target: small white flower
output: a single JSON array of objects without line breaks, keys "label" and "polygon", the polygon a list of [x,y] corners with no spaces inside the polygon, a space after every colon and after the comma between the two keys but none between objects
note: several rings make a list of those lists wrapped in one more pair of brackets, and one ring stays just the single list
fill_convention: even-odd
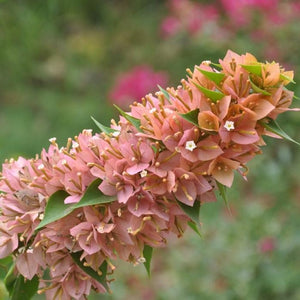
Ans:
[{"label": "small white flower", "polygon": [[148,112],[152,113],[156,112],[156,108],[153,108]]},{"label": "small white flower", "polygon": [[104,233],[104,224],[101,224],[97,227],[97,231],[100,233]]},{"label": "small white flower", "polygon": [[140,172],[140,175],[142,178],[147,176],[147,170],[144,170]]},{"label": "small white flower", "polygon": [[226,121],[224,127],[224,129],[225,127],[227,131],[230,131],[235,129],[234,124],[234,122],[232,121]]},{"label": "small white flower", "polygon": [[204,65],[210,65],[211,63],[211,61],[210,60],[206,60],[202,62]]},{"label": "small white flower", "polygon": [[79,147],[79,144],[77,142],[73,141],[72,142],[72,148],[74,149]]},{"label": "small white flower", "polygon": [[138,263],[145,263],[146,261],[147,260],[143,257],[139,257],[141,258],[138,258]]},{"label": "small white flower", "polygon": [[54,138],[50,138],[49,141],[51,143],[55,143],[56,141],[56,137],[52,137]]},{"label": "small white flower", "polygon": [[88,136],[92,135],[92,129],[84,129],[83,131],[83,135],[84,134]]},{"label": "small white flower", "polygon": [[186,149],[192,152],[196,147],[197,149],[197,147],[194,141],[192,139],[191,141],[187,141],[185,145],[185,149]]},{"label": "small white flower", "polygon": [[120,131],[115,131],[111,134],[115,137],[118,137],[120,135]]},{"label": "small white flower", "polygon": [[44,169],[44,165],[42,164],[41,163],[38,167],[39,170],[43,170]]}]

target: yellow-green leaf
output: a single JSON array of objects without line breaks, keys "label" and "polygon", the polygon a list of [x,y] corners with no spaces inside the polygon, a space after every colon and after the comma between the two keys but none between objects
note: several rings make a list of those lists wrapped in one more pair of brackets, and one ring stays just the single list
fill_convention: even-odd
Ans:
[{"label": "yellow-green leaf", "polygon": [[140,130],[141,123],[142,122],[138,119],[132,116],[125,112],[120,108],[116,105],[114,103],[114,106],[126,120],[134,126],[138,131],[142,132],[141,128]]},{"label": "yellow-green leaf", "polygon": [[117,130],[114,129],[103,125],[91,116],[91,118],[98,128],[103,132],[107,134],[111,134],[117,131]]},{"label": "yellow-green leaf", "polygon": [[280,79],[283,80],[288,80],[288,81],[293,83],[294,85],[296,83],[293,79],[286,75],[281,73],[280,75]]},{"label": "yellow-green leaf", "polygon": [[241,65],[242,67],[250,73],[255,75],[260,76],[262,75],[262,65],[260,64],[252,64],[250,65]]},{"label": "yellow-green leaf", "polygon": [[214,72],[205,70],[198,68],[197,68],[204,76],[215,83],[216,85],[220,85],[220,84],[223,80],[225,76],[225,74],[218,72]]},{"label": "yellow-green leaf", "polygon": [[250,81],[253,91],[257,92],[255,93],[260,93],[264,95],[269,95],[267,96],[271,95],[270,93],[260,88],[256,85],[250,80]]},{"label": "yellow-green leaf", "polygon": [[217,102],[217,101],[222,99],[222,98],[226,95],[218,91],[213,91],[206,88],[194,82],[195,86],[208,98],[212,100],[213,102]]},{"label": "yellow-green leaf", "polygon": [[158,87],[168,101],[170,103],[171,103],[170,100],[170,96],[168,92],[159,85],[158,86]]}]

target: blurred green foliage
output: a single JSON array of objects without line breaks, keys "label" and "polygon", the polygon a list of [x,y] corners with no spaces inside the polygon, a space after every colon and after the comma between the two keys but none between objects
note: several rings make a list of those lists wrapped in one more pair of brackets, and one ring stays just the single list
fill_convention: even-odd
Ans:
[{"label": "blurred green foliage", "polygon": [[[238,31],[229,39],[221,42],[210,37],[209,31],[193,36],[183,32],[168,39],[161,39],[159,27],[168,10],[166,1],[152,0],[69,1],[68,0],[0,1],[0,160],[21,155],[31,157],[40,152],[43,147],[47,147],[49,138],[56,136],[60,144],[64,144],[69,136],[73,136],[85,128],[96,128],[90,118],[91,114],[103,124],[109,124],[109,119],[117,115],[106,97],[118,75],[139,64],[149,64],[156,70],[164,70],[170,75],[170,85],[177,85],[185,75],[185,69],[206,60],[216,61],[224,56],[229,48],[239,53],[250,52],[262,60],[265,47],[280,46],[285,64],[291,65],[296,72],[295,81],[300,83],[299,38],[299,23],[292,23],[274,34],[273,45],[267,42],[255,43],[249,38],[249,32]],[[167,248],[155,251],[153,259],[153,273],[150,281],[141,266],[134,268],[117,261],[120,268],[114,275],[117,281],[112,283],[113,295],[89,297],[93,299],[231,299],[300,299],[299,279],[300,275],[299,199],[300,195],[300,149],[286,142],[266,139],[268,145],[264,154],[250,163],[249,182],[237,180],[230,192],[230,203],[234,215],[230,217],[221,201],[203,205],[202,212],[204,239],[200,239],[191,233],[179,240],[173,239]],[[300,115],[292,112],[280,117],[279,122],[286,131],[296,139],[300,140]],[[270,236],[274,243],[272,251],[262,252],[259,244]],[[300,96],[300,84],[291,87]],[[0,270],[2,279],[6,271]]]}]

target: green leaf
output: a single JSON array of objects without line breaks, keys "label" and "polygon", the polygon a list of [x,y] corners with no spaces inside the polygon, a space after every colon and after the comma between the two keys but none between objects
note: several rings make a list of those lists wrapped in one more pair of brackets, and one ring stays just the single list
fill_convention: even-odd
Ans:
[{"label": "green leaf", "polygon": [[300,146],[300,143],[291,138],[288,134],[284,132],[276,121],[272,119],[269,119],[269,122],[267,123],[260,121],[260,124],[269,131],[278,135],[283,138]]},{"label": "green leaf", "polygon": [[80,269],[81,269],[87,274],[104,286],[108,291],[109,289],[106,279],[107,271],[107,263],[105,260],[100,267],[100,272],[96,272],[95,270],[90,267],[84,265],[84,262],[80,260],[81,254],[82,256],[83,251],[80,252],[70,253],[71,256],[73,260],[77,265]]},{"label": "green leaf", "polygon": [[111,128],[103,125],[91,116],[91,118],[98,128],[103,132],[109,135],[110,134],[115,133],[113,132],[117,132],[117,130]]},{"label": "green leaf", "polygon": [[141,123],[142,122],[138,119],[134,117],[133,117],[127,113],[125,112],[120,108],[116,105],[114,103],[114,106],[126,120],[134,126],[138,131],[142,132],[141,128],[140,130]]},{"label": "green leaf", "polygon": [[17,279],[17,277],[14,272],[15,267],[15,263],[13,263],[10,267],[4,279],[4,283],[9,294],[10,295],[12,294],[14,285]]},{"label": "green leaf", "polygon": [[270,93],[260,88],[251,81],[251,79],[249,79],[253,90],[257,93],[260,93],[264,95],[269,95],[267,96],[271,95]]},{"label": "green leaf", "polygon": [[210,65],[212,65],[219,68],[222,68],[222,65],[217,63],[210,62]]},{"label": "green leaf", "polygon": [[149,279],[151,275],[151,261],[153,252],[153,248],[152,247],[148,245],[144,245],[143,254],[143,255],[145,259],[144,265],[146,269]]},{"label": "green leaf", "polygon": [[116,200],[116,197],[110,197],[105,195],[99,190],[98,186],[101,184],[102,180],[98,178],[98,179],[95,180],[89,185],[80,201],[74,204],[70,207],[73,210],[77,208],[93,205],[108,203],[112,202]]},{"label": "green leaf", "polygon": [[171,103],[170,100],[170,96],[168,92],[159,85],[157,85],[160,90],[168,101],[170,103]]},{"label": "green leaf", "polygon": [[215,83],[215,84],[220,85],[220,84],[224,78],[225,76],[226,75],[222,73],[209,71],[198,68],[197,68],[204,76]]},{"label": "green leaf", "polygon": [[213,91],[203,87],[198,84],[194,82],[195,85],[203,94],[214,102],[215,102],[221,99],[226,95],[218,91]]},{"label": "green leaf", "polygon": [[11,300],[28,300],[32,299],[33,296],[35,296],[38,289],[39,283],[39,279],[36,275],[30,280],[26,279],[21,275],[19,275],[16,280],[11,294]]},{"label": "green leaf", "polygon": [[241,65],[242,67],[250,73],[255,75],[260,76],[262,75],[262,65],[260,64],[252,64],[250,65]]},{"label": "green leaf", "polygon": [[8,272],[10,268],[13,263],[13,259],[12,256],[7,256],[7,257],[0,259],[0,280],[4,279],[7,275]]},{"label": "green leaf", "polygon": [[180,116],[189,122],[197,126],[199,126],[198,123],[198,119],[199,109],[194,109],[196,110],[193,110],[185,114],[179,114]]},{"label": "green leaf", "polygon": [[226,186],[225,186],[219,182],[217,180],[216,182],[217,186],[220,194],[225,203],[226,206],[229,212],[231,212],[230,209],[228,202],[226,191]]},{"label": "green leaf", "polygon": [[286,75],[281,73],[280,75],[280,79],[283,80],[289,80],[287,81],[294,83],[292,84],[296,84],[296,83],[293,79]]},{"label": "green leaf", "polygon": [[188,223],[187,223],[192,230],[195,231],[202,239],[202,235],[199,229],[199,227],[196,223],[192,221],[188,221]]},{"label": "green leaf", "polygon": [[199,223],[199,219],[200,211],[201,204],[200,201],[195,201],[193,206],[190,206],[183,203],[176,199],[177,202],[181,208],[186,214],[192,220],[197,224]]},{"label": "green leaf", "polygon": [[40,224],[37,226],[36,230],[40,229],[44,226],[49,224],[66,216],[76,209],[87,206],[108,203],[115,201],[117,199],[114,197],[110,197],[103,194],[98,188],[102,180],[98,178],[91,183],[86,190],[79,202],[72,204],[65,204],[64,202],[65,198],[70,195],[68,193],[62,190],[56,192],[49,197],[46,207],[44,217]]},{"label": "green leaf", "polygon": [[67,192],[63,190],[59,190],[50,196],[47,203],[45,210],[44,218],[43,219],[37,227],[36,230],[40,229],[44,226],[55,221],[60,219],[72,212],[72,204],[65,204],[64,202],[65,198],[69,196]]}]

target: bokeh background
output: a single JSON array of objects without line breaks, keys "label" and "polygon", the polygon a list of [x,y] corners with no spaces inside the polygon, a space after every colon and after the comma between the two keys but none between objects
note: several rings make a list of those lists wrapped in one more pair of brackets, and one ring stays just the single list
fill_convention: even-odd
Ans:
[{"label": "bokeh background", "polygon": [[[72,0],[22,0],[7,1],[1,0],[0,8],[0,160],[19,156],[32,157],[49,145],[48,139],[56,136],[59,144],[64,145],[68,137],[72,137],[85,128],[95,128],[90,115],[107,125],[118,116],[111,103],[116,103],[125,109],[131,101],[137,101],[145,94],[157,90],[157,83],[163,87],[177,85],[186,74],[185,69],[206,60],[217,62],[230,49],[239,53],[251,52],[260,60],[279,61],[284,67],[295,71],[295,80],[299,84],[288,86],[300,97],[300,1],[258,0],[216,0],[212,1],[180,0]],[[300,203],[300,152],[298,147],[286,141],[276,140],[265,139],[268,144],[263,154],[250,163],[250,172],[246,183],[238,177],[229,193],[232,215],[228,213],[222,201],[204,205],[201,212],[203,240],[189,232],[182,239],[170,241],[168,247],[154,251],[152,276],[149,280],[141,265],[136,267],[117,261],[118,267],[111,285],[113,294],[104,296],[91,295],[90,299],[122,300],[129,299],[163,300],[174,299],[248,299],[300,299],[300,237],[299,233],[300,223],[299,213]],[[280,117],[279,124],[294,138],[300,140],[300,113],[290,112]],[[294,106],[300,106],[300,100],[295,100]],[[2,277],[5,273],[5,269],[0,271]]]}]

